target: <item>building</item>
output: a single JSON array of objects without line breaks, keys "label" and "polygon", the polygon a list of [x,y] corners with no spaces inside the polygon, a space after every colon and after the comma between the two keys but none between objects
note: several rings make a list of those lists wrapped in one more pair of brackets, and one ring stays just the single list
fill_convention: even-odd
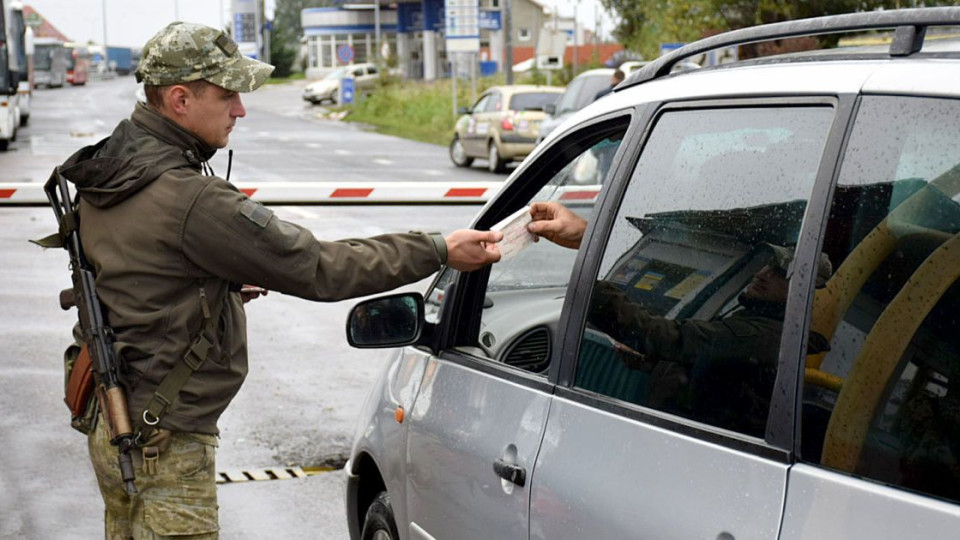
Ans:
[{"label": "building", "polygon": [[[402,0],[391,4],[344,4],[338,7],[304,9],[300,15],[307,47],[307,76],[317,77],[340,65],[374,60],[378,51],[383,58],[395,55],[398,68],[406,78],[432,80],[449,75],[449,61],[444,37],[445,19],[443,0]],[[511,31],[515,63],[531,58],[535,55],[539,36],[543,28],[553,28],[567,34],[567,55],[572,59],[574,53],[573,44],[579,45],[578,56],[584,64],[598,49],[598,43],[587,43],[590,32],[576,25],[572,17],[558,17],[555,21],[550,10],[535,0],[508,0],[511,8]],[[503,0],[480,0],[479,10],[480,46],[478,60],[498,71],[502,71],[505,57],[505,38],[503,28]],[[623,47],[615,45],[603,48],[602,60]]]}]

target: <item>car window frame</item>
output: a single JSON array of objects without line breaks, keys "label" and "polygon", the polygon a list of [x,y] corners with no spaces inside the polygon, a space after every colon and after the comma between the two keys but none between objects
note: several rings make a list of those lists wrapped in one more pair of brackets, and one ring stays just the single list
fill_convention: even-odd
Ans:
[{"label": "car window frame", "polygon": [[[424,351],[428,351],[438,358],[545,392],[552,392],[555,385],[560,359],[558,348],[563,339],[560,331],[553,337],[550,364],[546,377],[478,356],[457,348],[475,343],[479,337],[479,328],[482,317],[482,303],[490,273],[490,266],[476,271],[457,275],[445,292],[446,297],[438,325],[431,331],[436,332],[432,352],[427,344],[418,346]],[[507,185],[481,209],[470,228],[486,230],[524,205],[573,158],[567,147],[573,140],[582,145],[585,141],[594,139],[604,133],[617,131],[625,126],[624,138],[613,160],[608,178],[597,197],[597,207],[612,177],[621,172],[619,165],[628,144],[635,139],[636,113],[633,108],[626,108],[596,117],[570,130],[561,138],[555,140],[532,160],[524,160],[508,181]],[[577,281],[576,264],[567,285],[568,289]],[[432,290],[444,273],[440,273],[427,290]],[[519,178],[531,178],[537,179],[520,183]],[[564,316],[562,312],[558,324],[563,324]]]},{"label": "car window frame", "polygon": [[[805,211],[797,251],[795,268],[814,268],[825,226],[829,202],[839,169],[838,163],[853,117],[856,95],[817,95],[790,97],[757,95],[737,98],[652,102],[638,108],[642,128],[635,132],[638,140],[625,141],[623,146],[631,146],[629,156],[621,156],[615,165],[617,170],[597,201],[597,221],[588,227],[573,272],[579,281],[570,285],[558,327],[565,337],[559,345],[560,359],[554,368],[558,370],[556,396],[672,431],[786,463],[794,461],[799,428],[796,410],[802,397],[800,387],[806,339],[812,307],[814,276],[799,271],[791,281],[779,356],[779,364],[767,427],[767,436],[762,440],[576,388],[574,381],[589,299],[619,208],[619,203],[628,188],[633,172],[660,116],[668,112],[701,109],[807,106],[831,106],[834,111],[821,160]],[[810,223],[821,224],[814,231]]]}]

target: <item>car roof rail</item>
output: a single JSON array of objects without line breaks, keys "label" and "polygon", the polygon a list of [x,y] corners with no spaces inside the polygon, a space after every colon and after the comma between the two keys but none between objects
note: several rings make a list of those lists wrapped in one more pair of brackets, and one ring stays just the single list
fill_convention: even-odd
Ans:
[{"label": "car roof rail", "polygon": [[618,86],[618,90],[653,80],[670,74],[672,68],[682,60],[717,49],[766,41],[834,33],[863,31],[875,29],[896,28],[889,54],[895,57],[909,56],[921,50],[927,26],[941,26],[960,25],[960,7],[933,7],[854,13],[828,16],[781,22],[734,30],[691,43],[653,61],[632,74]]}]

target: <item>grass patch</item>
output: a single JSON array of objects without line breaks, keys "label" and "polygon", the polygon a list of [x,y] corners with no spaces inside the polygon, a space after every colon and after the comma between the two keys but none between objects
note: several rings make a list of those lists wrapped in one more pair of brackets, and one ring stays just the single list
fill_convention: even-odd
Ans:
[{"label": "grass patch", "polygon": [[[394,77],[384,76],[370,95],[353,106],[349,106],[350,112],[343,120],[371,125],[377,132],[444,146],[448,145],[452,138],[456,121],[460,114],[453,114],[452,85],[450,79],[430,81],[405,81]],[[457,108],[473,105],[470,80],[457,80]],[[503,74],[490,77],[477,78],[476,97],[492,86],[505,84]],[[534,71],[517,77],[513,84],[546,84],[545,72]],[[572,70],[569,66],[564,70],[557,72],[552,78],[553,86],[564,86],[574,77]],[[581,70],[596,67],[595,65],[584,65]]]},{"label": "grass patch", "polygon": [[265,84],[282,84],[297,80],[301,80],[305,79],[305,74],[302,72],[292,73],[289,77],[279,78],[269,77]]},{"label": "grass patch", "polygon": [[[345,121],[364,123],[373,126],[377,132],[444,146],[450,143],[456,119],[453,114],[452,87],[449,79],[435,81],[408,81],[388,80],[381,82],[371,95],[355,105]],[[471,105],[470,81],[458,81],[458,107]],[[477,80],[477,95],[495,84],[502,84],[502,80],[492,77]]]}]

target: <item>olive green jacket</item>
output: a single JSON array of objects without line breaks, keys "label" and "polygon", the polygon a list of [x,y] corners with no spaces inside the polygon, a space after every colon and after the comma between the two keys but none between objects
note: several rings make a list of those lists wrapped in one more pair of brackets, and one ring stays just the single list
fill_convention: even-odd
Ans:
[{"label": "olive green jacket", "polygon": [[213,317],[219,317],[214,347],[203,366],[191,376],[159,425],[175,431],[217,434],[217,420],[238,391],[247,373],[246,320],[238,284],[250,284],[312,300],[334,301],[381,292],[427,277],[445,263],[446,247],[441,239],[423,233],[393,234],[364,239],[322,242],[302,227],[278,219],[272,211],[249,199],[224,179],[202,174],[204,164],[216,151],[184,129],[144,105],[138,105],[130,120],[121,121],[111,136],[95,146],[82,149],[67,160],[60,170],[79,192],[80,235],[87,255],[97,273],[97,290],[117,338],[117,350],[123,366],[131,418],[137,423],[160,382],[181,358],[203,325],[204,301]]}]

